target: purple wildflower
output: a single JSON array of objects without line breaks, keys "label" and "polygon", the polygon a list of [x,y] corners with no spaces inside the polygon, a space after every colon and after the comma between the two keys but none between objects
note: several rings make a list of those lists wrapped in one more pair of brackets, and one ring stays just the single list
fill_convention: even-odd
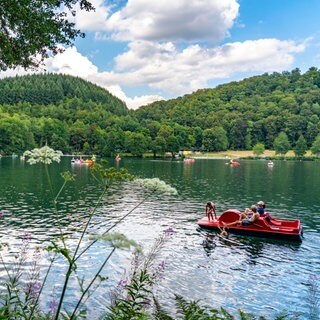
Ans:
[{"label": "purple wildflower", "polygon": [[133,257],[131,261],[131,264],[133,268],[133,270],[135,270],[139,267],[140,263],[140,259],[139,255],[137,251],[136,250],[133,254]]},{"label": "purple wildflower", "polygon": [[317,275],[313,274],[309,276],[309,282],[316,282],[317,280]]},{"label": "purple wildflower", "polygon": [[24,234],[23,240],[27,242],[31,240],[31,233],[28,233],[28,232]]},{"label": "purple wildflower", "polygon": [[0,211],[0,218],[2,218],[4,216],[4,212],[2,211]]},{"label": "purple wildflower", "polygon": [[127,284],[127,280],[123,279],[120,279],[119,283],[118,281],[118,286],[124,288]]},{"label": "purple wildflower", "polygon": [[174,233],[174,229],[172,227],[170,227],[168,228],[163,232],[167,235],[172,235]]},{"label": "purple wildflower", "polygon": [[51,318],[53,318],[54,315],[57,307],[58,305],[57,301],[53,298],[50,302],[49,307],[49,313]]},{"label": "purple wildflower", "polygon": [[33,283],[29,283],[27,286],[27,291],[30,296],[32,299],[36,299],[39,294],[41,287],[42,286],[40,282],[35,282]]},{"label": "purple wildflower", "polygon": [[36,282],[32,284],[30,290],[31,288],[30,292],[33,297],[36,297],[39,293],[41,288],[41,284],[40,282]]},{"label": "purple wildflower", "polygon": [[156,272],[156,277],[158,281],[162,280],[163,276],[166,266],[167,265],[165,261],[161,261],[157,267]]},{"label": "purple wildflower", "polygon": [[167,262],[163,261],[159,263],[161,264],[158,265],[158,270],[164,270],[166,266],[166,263]]}]

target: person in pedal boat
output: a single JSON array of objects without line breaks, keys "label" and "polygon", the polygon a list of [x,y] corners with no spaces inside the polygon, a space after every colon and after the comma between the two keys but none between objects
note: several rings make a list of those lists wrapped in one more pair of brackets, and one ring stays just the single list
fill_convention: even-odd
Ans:
[{"label": "person in pedal boat", "polygon": [[257,211],[257,207],[254,205],[252,205],[250,209],[248,208],[246,208],[244,212],[240,214],[239,220],[232,222],[227,224],[223,222],[224,227],[225,226],[229,226],[233,225],[240,224],[243,226],[248,226],[255,222],[259,217],[260,216],[258,212]]},{"label": "person in pedal boat", "polygon": [[[211,218],[212,222],[213,221],[215,216],[215,220],[217,218],[216,214],[216,210],[214,202],[210,201],[211,202],[207,202],[205,209],[206,211],[206,215],[208,219],[209,222]],[[214,214],[214,218],[213,216]]]}]

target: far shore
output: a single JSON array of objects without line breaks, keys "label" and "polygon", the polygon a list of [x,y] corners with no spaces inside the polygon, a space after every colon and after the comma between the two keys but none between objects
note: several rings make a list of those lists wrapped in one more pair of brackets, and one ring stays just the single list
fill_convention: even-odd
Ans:
[{"label": "far shore", "polygon": [[[182,153],[186,156],[188,156],[196,158],[228,158],[232,159],[247,158],[253,157],[262,158],[272,158],[277,156],[274,150],[265,150],[264,153],[258,156],[253,153],[253,151],[244,151],[226,150],[228,151],[214,152],[197,152],[185,151]],[[293,157],[295,156],[294,151],[291,150],[284,155],[284,157]],[[311,152],[309,151],[304,155],[307,156],[312,156]]]}]

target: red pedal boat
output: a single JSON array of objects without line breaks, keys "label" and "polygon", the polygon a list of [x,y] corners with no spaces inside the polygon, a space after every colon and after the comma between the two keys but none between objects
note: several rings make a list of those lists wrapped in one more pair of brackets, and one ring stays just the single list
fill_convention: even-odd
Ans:
[{"label": "red pedal boat", "polygon": [[[302,226],[299,219],[291,220],[276,219],[267,214],[264,214],[258,218],[255,222],[248,226],[244,226],[239,224],[228,226],[228,230],[230,233],[254,236],[263,237],[274,238],[286,240],[298,241],[302,242]],[[223,228],[224,224],[228,224],[239,220],[240,216],[240,211],[231,209],[224,212],[213,221],[208,221],[208,217],[204,217],[197,222],[199,226],[206,229],[219,230]]]}]

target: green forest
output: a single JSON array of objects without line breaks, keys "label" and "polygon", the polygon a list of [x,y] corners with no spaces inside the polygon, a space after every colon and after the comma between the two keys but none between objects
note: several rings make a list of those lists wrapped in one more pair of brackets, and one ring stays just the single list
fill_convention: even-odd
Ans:
[{"label": "green forest", "polygon": [[210,89],[203,89],[179,98],[157,102],[141,107],[137,110],[129,110],[124,102],[113,96],[106,90],[84,80],[72,76],[52,74],[30,75],[0,80],[0,154],[5,155],[14,153],[21,154],[26,150],[47,145],[64,153],[98,154],[104,156],[127,152],[139,157],[149,151],[156,155],[162,155],[166,152],[173,154],[182,150],[217,151],[230,150],[252,150],[257,144],[281,154],[290,149],[301,149],[300,156],[309,148],[317,156],[320,152],[320,70],[312,66],[307,72],[303,73],[298,69],[277,73],[265,74],[226,84]]}]

